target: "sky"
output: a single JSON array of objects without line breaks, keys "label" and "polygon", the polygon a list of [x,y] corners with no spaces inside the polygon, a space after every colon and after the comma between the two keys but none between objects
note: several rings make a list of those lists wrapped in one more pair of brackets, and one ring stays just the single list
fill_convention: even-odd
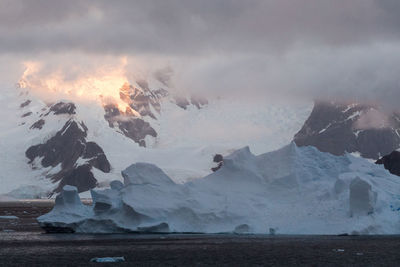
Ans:
[{"label": "sky", "polygon": [[397,109],[400,93],[400,0],[201,0],[131,0],[127,1],[43,0],[0,0],[0,85],[3,90],[18,82],[25,68],[24,62],[40,61],[44,69],[42,75],[47,75],[55,70],[65,72],[65,76],[72,80],[83,73],[95,71],[98,66],[117,66],[122,59],[127,62],[125,67],[132,79],[158,75],[168,79],[179,90],[190,90],[221,95],[252,95],[262,99],[304,100],[321,99],[376,102],[388,108]]}]

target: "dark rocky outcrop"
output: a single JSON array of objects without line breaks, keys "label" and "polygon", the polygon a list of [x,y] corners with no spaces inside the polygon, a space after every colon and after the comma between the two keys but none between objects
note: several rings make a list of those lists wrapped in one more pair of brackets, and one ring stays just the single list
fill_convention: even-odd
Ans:
[{"label": "dark rocky outcrop", "polygon": [[190,102],[186,99],[188,98],[182,97],[177,96],[175,97],[174,98],[175,102],[177,106],[181,107],[181,108],[186,110],[187,108],[190,104]]},{"label": "dark rocky outcrop", "polygon": [[220,154],[216,154],[213,159],[213,162],[218,163],[223,161],[223,156]]},{"label": "dark rocky outcrop", "polygon": [[223,160],[224,162],[223,156],[220,154],[216,154],[213,159],[213,163],[214,162],[218,164],[216,167],[211,168],[212,171],[215,172],[220,169],[223,165]]},{"label": "dark rocky outcrop", "polygon": [[79,124],[75,121],[69,120],[59,132],[45,143],[30,147],[26,152],[26,156],[32,161],[37,157],[43,157],[41,163],[43,167],[54,167],[61,163],[65,166],[62,167],[69,167],[73,166],[79,157],[84,154],[86,140],[85,140],[87,128],[83,124]]},{"label": "dark rocky outcrop", "polygon": [[[54,183],[58,182],[58,187],[54,190],[57,192],[61,191],[63,185],[72,185],[77,187],[80,193],[96,186],[97,182],[91,171],[92,167],[96,168],[106,173],[110,172],[111,167],[102,149],[95,142],[86,142],[87,131],[87,127],[83,124],[70,119],[56,135],[49,139],[46,143],[33,146],[28,149],[25,153],[31,164],[37,158],[41,158],[41,165],[46,168],[61,165],[61,169],[58,173],[47,175]],[[78,165],[78,160],[85,162],[84,164]]]},{"label": "dark rocky outcrop", "polygon": [[342,155],[347,152],[359,152],[363,157],[367,158],[378,159],[381,155],[385,155],[400,147],[400,117],[396,114],[385,114],[387,122],[380,127],[364,127],[359,124],[364,120],[370,123],[366,118],[370,112],[380,113],[374,106],[355,104],[341,104],[329,102],[316,102],[313,111],[299,132],[295,135],[294,140],[298,146],[307,146],[309,145],[317,147],[320,151],[327,152],[337,155]]},{"label": "dark rocky outcrop", "polygon": [[191,96],[190,101],[185,97],[181,96],[175,96],[174,99],[175,104],[185,110],[189,107],[187,106],[193,105],[200,109],[206,105],[208,104],[208,100],[205,98],[197,96]]},{"label": "dark rocky outcrop", "polygon": [[25,113],[21,116],[22,118],[27,117],[33,114],[32,112],[28,112],[26,113]]},{"label": "dark rocky outcrop", "polygon": [[31,103],[31,100],[27,100],[21,104],[20,107],[21,108],[23,108],[27,106]]},{"label": "dark rocky outcrop", "polygon": [[140,80],[136,82],[140,88],[138,88],[128,84],[124,84],[120,89],[120,99],[128,105],[125,111],[119,109],[117,105],[111,103],[104,106],[105,113],[104,117],[108,122],[110,127],[114,128],[118,128],[120,132],[140,145],[140,146],[146,147],[145,137],[148,136],[157,137],[157,133],[151,125],[142,118],[147,116],[153,119],[157,119],[153,111],[160,113],[161,109],[160,99],[169,95],[165,89],[159,89],[154,91],[150,90],[148,83],[144,80]]},{"label": "dark rocky outcrop", "polygon": [[38,130],[42,129],[45,123],[46,122],[42,119],[39,120],[32,124],[33,125],[29,128],[32,129],[40,129]]},{"label": "dark rocky outcrop", "polygon": [[51,112],[52,112],[56,115],[65,114],[71,115],[76,114],[75,109],[76,111],[76,107],[74,103],[70,102],[67,103],[63,102],[58,102],[50,107],[50,109],[49,113],[45,114],[47,115]]},{"label": "dark rocky outcrop", "polygon": [[141,146],[145,147],[146,145],[144,138],[148,135],[152,136],[153,137],[157,137],[157,134],[155,130],[151,127],[149,123],[144,121],[144,120],[137,118],[131,118],[130,120],[126,120],[126,121],[123,120],[118,122],[119,127],[122,132],[128,137],[135,141],[136,142]]},{"label": "dark rocky outcrop", "polygon": [[395,175],[400,176],[400,152],[398,151],[393,151],[392,153],[383,157],[376,161],[376,164],[383,164],[385,168],[386,169],[391,173]]},{"label": "dark rocky outcrop", "polygon": [[118,127],[123,134],[129,138],[133,140],[141,146],[146,147],[145,136],[149,135],[153,137],[157,137],[157,132],[153,129],[149,123],[140,118],[135,117],[132,113],[122,113],[116,105],[111,104],[104,107],[105,111],[105,119],[109,122],[109,126],[113,128]]},{"label": "dark rocky outcrop", "polygon": [[89,164],[84,164],[64,173],[57,175],[59,180],[60,181],[55,191],[60,192],[65,185],[71,185],[77,187],[79,192],[83,192],[89,190],[97,186],[97,181],[94,176],[91,170],[92,166]]},{"label": "dark rocky outcrop", "polygon": [[[104,106],[105,113],[104,117],[108,122],[110,127],[119,129],[122,134],[133,140],[141,146],[146,147],[145,137],[148,136],[157,137],[157,133],[150,123],[143,118],[149,117],[157,121],[157,116],[161,111],[161,105],[162,99],[169,96],[168,91],[162,88],[155,90],[151,90],[147,81],[143,80],[136,81],[138,87],[136,87],[127,83],[120,88],[120,99],[128,106],[121,109],[117,104],[108,102]],[[192,97],[190,102],[184,97],[175,97],[174,99],[176,104],[180,107],[184,109],[191,103],[200,109],[203,106],[209,102],[206,99],[198,97]]]},{"label": "dark rocky outcrop", "polygon": [[82,157],[84,159],[88,159],[88,164],[100,170],[105,173],[109,173],[111,171],[111,167],[109,162],[101,147],[96,144],[97,143],[91,142],[87,142],[86,145],[84,153]]},{"label": "dark rocky outcrop", "polygon": [[146,81],[139,81],[138,84],[142,88],[137,88],[133,86],[128,84],[124,84],[120,90],[120,98],[134,110],[142,116],[148,116],[154,119],[157,119],[151,108],[152,107],[159,113],[161,109],[160,99],[159,95],[150,90]]}]

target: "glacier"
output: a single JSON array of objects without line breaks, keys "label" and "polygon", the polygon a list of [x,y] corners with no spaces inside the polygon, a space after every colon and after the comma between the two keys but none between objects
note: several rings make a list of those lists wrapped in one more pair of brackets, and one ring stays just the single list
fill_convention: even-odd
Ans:
[{"label": "glacier", "polygon": [[92,206],[82,205],[75,187],[65,186],[56,199],[56,204],[52,211],[38,218],[39,225],[49,231],[65,231],[83,233],[118,233],[122,232],[197,233],[314,234],[400,234],[400,178],[389,173],[381,166],[373,164],[362,158],[358,158],[351,155],[337,156],[322,152],[313,147],[297,147],[294,142],[278,150],[259,155],[253,155],[248,147],[237,150],[225,158],[221,169],[205,177],[184,183],[176,183],[157,166],[149,163],[135,163],[122,171],[123,181],[112,181],[109,189],[91,191],[93,202]]}]

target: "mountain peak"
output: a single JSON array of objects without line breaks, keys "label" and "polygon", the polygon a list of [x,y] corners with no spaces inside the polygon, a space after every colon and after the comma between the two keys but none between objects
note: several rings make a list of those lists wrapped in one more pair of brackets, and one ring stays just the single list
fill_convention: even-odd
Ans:
[{"label": "mountain peak", "polygon": [[368,105],[355,103],[351,104],[344,104],[333,102],[316,102],[310,116],[304,124],[302,128],[294,137],[295,143],[299,146],[306,146],[311,145],[316,147],[323,152],[329,152],[335,155],[342,155],[346,153],[359,152],[363,157],[377,159],[381,156],[388,154],[400,147],[400,119],[397,113],[388,113],[372,105]]}]

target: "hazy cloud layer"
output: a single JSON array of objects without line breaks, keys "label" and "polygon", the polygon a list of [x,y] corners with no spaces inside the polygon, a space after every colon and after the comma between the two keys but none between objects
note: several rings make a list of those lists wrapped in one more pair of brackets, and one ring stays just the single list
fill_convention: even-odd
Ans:
[{"label": "hazy cloud layer", "polygon": [[109,1],[96,1],[18,0],[2,0],[0,10],[1,52],[59,51],[75,49],[90,52],[136,53],[140,52],[157,53],[171,53],[182,54],[186,53],[231,52],[264,52],[267,48],[287,49],[294,43],[326,44],[335,46],[361,44],[378,41],[384,39],[397,40],[399,36],[400,19],[398,15],[400,11],[400,2],[395,0],[295,0],[252,0],[248,1],[234,0],[219,0],[189,1],[185,0]]},{"label": "hazy cloud layer", "polygon": [[[57,60],[59,54],[73,54],[81,58],[88,54],[92,57],[121,56],[151,58],[147,64],[160,64],[159,69],[173,68],[164,78],[171,82],[169,75],[173,75],[177,86],[193,89],[235,93],[245,91],[266,97],[319,98],[328,96],[337,98],[348,97],[370,101],[378,99],[395,108],[400,95],[398,74],[400,70],[400,1],[396,0],[228,0],[193,0],[99,1],[71,0],[67,1],[45,0],[0,0],[0,59],[7,58],[14,64],[20,60],[36,59],[46,61],[56,61],[49,64],[64,64]],[[1,61],[2,69],[10,62]],[[165,74],[156,70],[158,76]],[[4,72],[0,78],[6,80]]]}]

